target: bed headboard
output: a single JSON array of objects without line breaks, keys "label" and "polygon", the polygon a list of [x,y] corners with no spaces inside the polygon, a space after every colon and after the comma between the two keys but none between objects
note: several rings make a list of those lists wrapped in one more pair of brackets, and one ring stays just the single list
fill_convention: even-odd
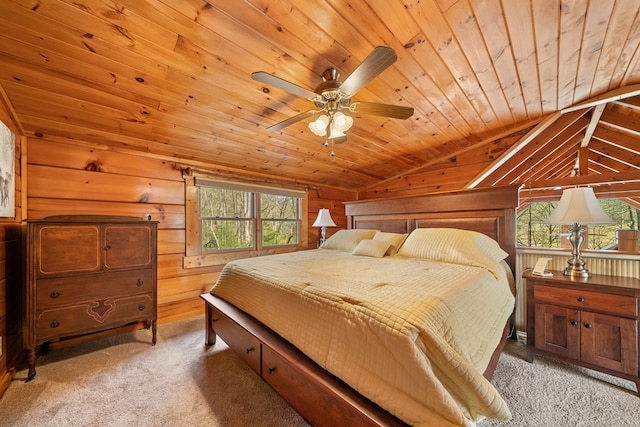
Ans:
[{"label": "bed headboard", "polygon": [[443,227],[465,229],[481,232],[495,239],[510,256],[506,260],[515,276],[516,210],[518,203],[519,185],[476,189],[395,198],[376,199],[350,202],[344,202],[348,228],[367,228],[399,233],[409,233],[416,228]]}]

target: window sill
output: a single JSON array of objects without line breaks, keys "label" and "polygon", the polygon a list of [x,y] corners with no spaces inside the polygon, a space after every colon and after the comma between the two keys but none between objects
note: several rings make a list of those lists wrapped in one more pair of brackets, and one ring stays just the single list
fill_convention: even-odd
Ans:
[{"label": "window sill", "polygon": [[231,261],[247,258],[284,253],[295,252],[304,249],[303,247],[299,246],[282,247],[258,250],[252,250],[230,251],[218,253],[189,256],[185,256],[183,259],[183,269],[209,267],[218,266],[222,266]]}]

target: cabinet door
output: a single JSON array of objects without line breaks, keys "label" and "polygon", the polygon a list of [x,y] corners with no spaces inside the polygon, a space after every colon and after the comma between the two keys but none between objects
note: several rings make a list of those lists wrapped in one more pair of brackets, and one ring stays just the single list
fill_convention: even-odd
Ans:
[{"label": "cabinet door", "polygon": [[583,361],[605,368],[637,376],[638,369],[637,354],[637,324],[636,320],[590,312],[581,312],[581,357]]},{"label": "cabinet door", "polygon": [[572,359],[579,359],[580,355],[580,311],[568,308],[545,304],[535,304],[535,348],[542,350]]},{"label": "cabinet door", "polygon": [[104,226],[104,267],[110,269],[140,267],[148,266],[152,264],[154,257],[152,239],[152,228],[147,224],[138,225],[122,224],[114,224]]},{"label": "cabinet door", "polygon": [[36,271],[38,276],[84,273],[101,270],[100,259],[100,226],[93,224],[64,225],[56,224],[43,224],[37,226],[34,238]]}]

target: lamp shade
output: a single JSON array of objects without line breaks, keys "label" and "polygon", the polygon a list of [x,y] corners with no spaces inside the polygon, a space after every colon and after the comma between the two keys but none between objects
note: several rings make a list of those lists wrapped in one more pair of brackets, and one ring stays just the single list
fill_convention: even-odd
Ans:
[{"label": "lamp shade", "polygon": [[309,123],[309,128],[315,135],[320,136],[325,136],[327,131],[326,130],[327,126],[329,123],[329,117],[323,114],[314,121]]},{"label": "lamp shade", "polygon": [[335,227],[336,225],[332,219],[330,214],[329,209],[323,208],[321,208],[315,221],[312,226],[317,227]]},{"label": "lamp shade", "polygon": [[544,222],[550,224],[572,224],[576,223],[585,225],[588,224],[603,224],[615,222],[607,215],[601,207],[591,187],[578,187],[564,190],[559,203],[555,209]]}]

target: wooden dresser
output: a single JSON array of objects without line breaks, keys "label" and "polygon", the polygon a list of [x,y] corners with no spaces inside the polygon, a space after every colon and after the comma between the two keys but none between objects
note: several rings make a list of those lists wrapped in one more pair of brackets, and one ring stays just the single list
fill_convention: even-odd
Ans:
[{"label": "wooden dresser", "polygon": [[27,382],[35,376],[36,350],[43,345],[53,342],[73,339],[139,322],[152,329],[152,343],[156,344],[157,318],[157,223],[130,217],[100,216],[59,216],[27,222],[27,255],[24,321],[24,344],[29,369]]},{"label": "wooden dresser", "polygon": [[565,276],[559,271],[553,271],[553,277],[540,277],[532,275],[531,271],[527,271],[522,275],[526,279],[527,301],[527,361],[532,362],[536,354],[542,354],[634,381],[640,394],[640,379],[639,352],[640,346],[639,323],[640,279],[605,275],[593,275],[589,278],[574,278]]}]

